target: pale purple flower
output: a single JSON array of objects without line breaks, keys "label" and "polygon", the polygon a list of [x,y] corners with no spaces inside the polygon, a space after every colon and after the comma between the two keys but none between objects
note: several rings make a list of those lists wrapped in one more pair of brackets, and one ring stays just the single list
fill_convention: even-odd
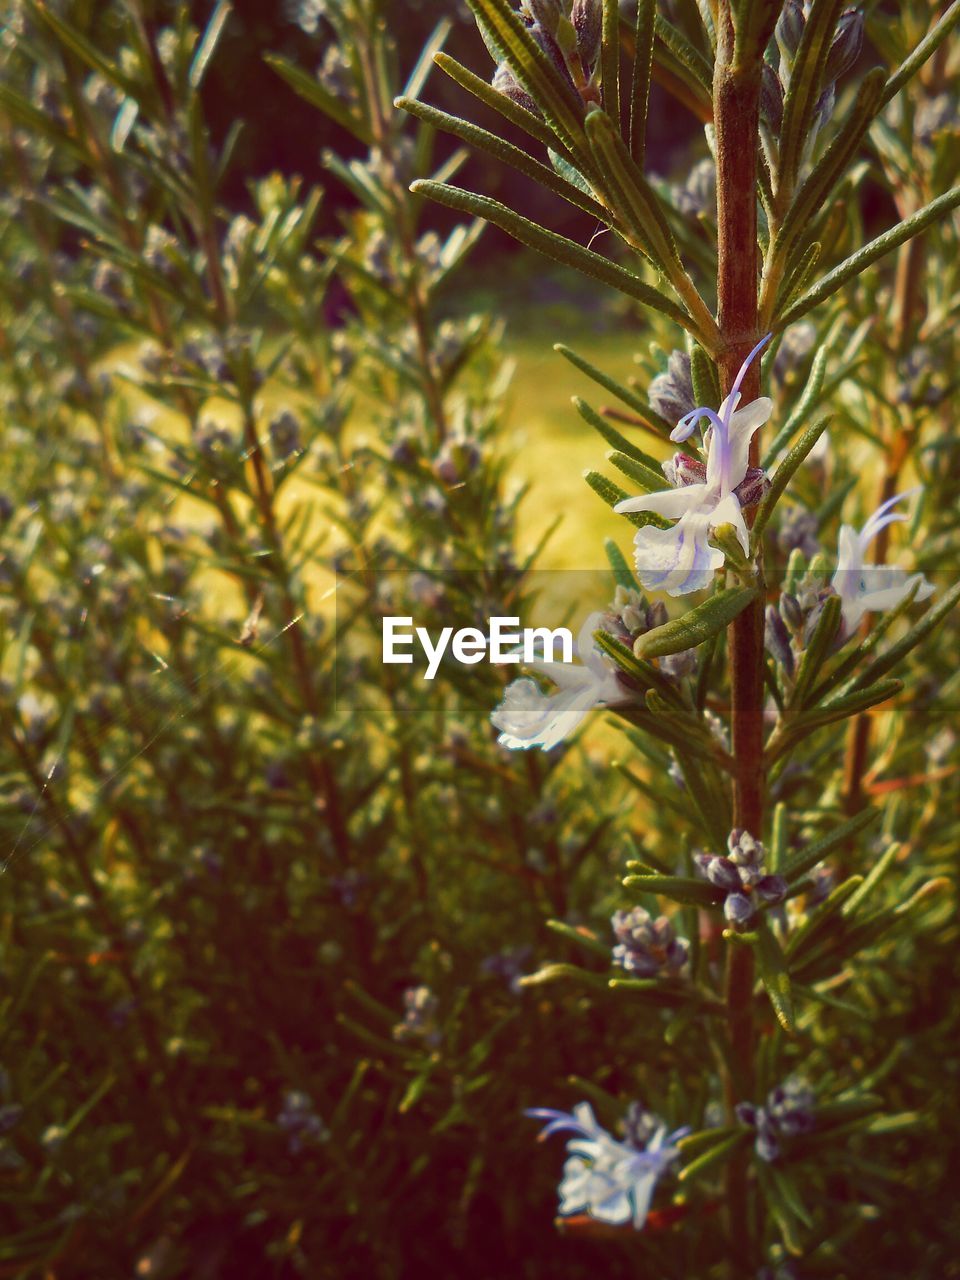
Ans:
[{"label": "pale purple flower", "polygon": [[545,695],[534,680],[525,677],[512,682],[505,691],[503,700],[491,715],[491,722],[500,732],[497,743],[510,749],[525,749],[537,746],[548,751],[570,736],[594,707],[615,705],[629,697],[618,681],[615,667],[596,646],[593,636],[603,625],[603,614],[598,610],[588,616],[578,636],[577,649],[582,665],[553,662],[535,662],[530,664],[535,671],[547,675],[558,688],[558,692]]},{"label": "pale purple flower", "polygon": [[919,491],[914,489],[889,499],[878,508],[859,532],[847,524],[840,527],[837,568],[831,584],[841,598],[843,629],[848,636],[854,632],[865,614],[894,608],[901,603],[916,585],[920,583],[916,599],[925,600],[933,593],[933,586],[919,573],[910,575],[901,567],[885,565],[873,566],[866,563],[867,548],[880,531],[892,523],[907,520],[906,514],[894,511],[895,506]]},{"label": "pale purple flower", "polygon": [[636,564],[641,583],[647,589],[662,589],[674,597],[707,587],[725,559],[723,551],[708,542],[711,532],[725,523],[733,526],[745,555],[749,555],[749,533],[742,514],[741,501],[736,491],[747,476],[751,439],[769,418],[774,402],[763,396],[739,409],[740,389],[752,360],[769,339],[768,334],[743,362],[730,392],[717,411],[701,406],[682,417],[669,438],[678,443],[687,440],[702,419],[710,423],[705,438],[707,458],[704,480],[622,501],[613,508],[617,513],[648,512],[677,522],[670,530],[647,526],[638,529],[634,539]]},{"label": "pale purple flower", "polygon": [[585,1212],[598,1221],[613,1225],[631,1223],[636,1230],[643,1229],[657,1182],[680,1155],[676,1143],[690,1132],[688,1126],[669,1133],[665,1124],[657,1122],[643,1148],[615,1139],[599,1125],[589,1104],[582,1101],[569,1113],[548,1109],[530,1109],[525,1114],[548,1122],[541,1135],[541,1140],[556,1132],[568,1131],[574,1135],[567,1143],[568,1156],[559,1188],[560,1212],[564,1216]]}]

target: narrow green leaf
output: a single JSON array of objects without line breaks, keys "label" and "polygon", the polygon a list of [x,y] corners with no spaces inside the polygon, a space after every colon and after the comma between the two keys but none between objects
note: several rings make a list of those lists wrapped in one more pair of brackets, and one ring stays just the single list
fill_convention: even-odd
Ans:
[{"label": "narrow green leaf", "polygon": [[668,484],[657,460],[635,446],[604,418],[580,397],[574,396],[572,401],[580,416],[602,436],[619,454],[624,455],[638,465],[646,475],[644,486],[649,492],[667,488]]},{"label": "narrow green leaf", "polygon": [[960,186],[956,186],[851,255],[821,279],[816,286],[803,295],[776,322],[775,329],[779,331],[795,321],[843,286],[849,279],[862,273],[869,265],[917,235],[960,205]]},{"label": "narrow green leaf", "polygon": [[866,688],[884,676],[933,631],[960,601],[960,583],[958,583],[934,606],[928,609],[919,623],[902,638],[871,663],[856,679],[852,685],[855,690]]},{"label": "narrow green leaf", "polygon": [[426,83],[432,69],[436,64],[435,59],[445,43],[453,27],[453,22],[448,17],[439,21],[421,51],[403,89],[403,97],[410,99],[418,98]]},{"label": "narrow green leaf", "polygon": [[433,62],[458,84],[519,128],[548,148],[555,148],[562,145],[542,119],[514,102],[504,94],[493,88],[489,82],[479,77],[447,54],[439,53],[434,56]]},{"label": "narrow green leaf", "polygon": [[831,419],[828,415],[810,426],[803,434],[781,463],[772,477],[770,487],[758,507],[751,536],[751,555],[755,555],[767,524],[788,484],[830,423]]},{"label": "narrow green leaf", "polygon": [[838,595],[831,595],[825,601],[819,619],[800,661],[795,678],[793,692],[790,703],[791,707],[802,706],[807,692],[814,678],[820,671],[826,656],[839,628],[842,609],[842,601]]},{"label": "narrow green leaf", "polygon": [[814,110],[822,88],[823,74],[843,0],[813,0],[791,70],[790,82],[785,97],[782,128],[780,134],[780,158],[777,189],[792,188],[811,127]]},{"label": "narrow green leaf", "polygon": [[566,266],[572,267],[663,313],[685,328],[693,330],[693,321],[684,311],[620,266],[571,240],[546,230],[497,201],[446,184],[420,179],[411,185],[413,193],[424,195],[447,207],[482,218],[505,231],[521,242]]},{"label": "narrow green leaf", "polygon": [[654,470],[637,461],[631,456],[617,450],[611,450],[606,456],[608,461],[646,492],[656,492],[661,491],[668,487],[665,482],[662,473]]},{"label": "narrow green leaf", "polygon": [[882,68],[875,68],[864,77],[859,87],[855,103],[824,153],[805,180],[791,203],[776,237],[775,252],[788,252],[792,242],[806,231],[815,216],[847,169],[870,125],[880,109],[885,77]]},{"label": "narrow green leaf", "polygon": [[798,728],[810,729],[858,714],[872,706],[896,696],[903,688],[903,682],[898,679],[887,679],[873,683],[868,688],[844,695],[835,697],[817,707],[803,713],[795,722]]},{"label": "narrow green leaf", "polygon": [[622,880],[623,886],[633,892],[644,894],[654,894],[682,904],[703,907],[718,906],[723,900],[723,891],[716,888],[707,881],[677,876],[649,875],[629,875]]},{"label": "narrow green leaf", "polygon": [[[635,391],[606,374],[582,356],[562,343],[556,343],[553,348],[578,369],[641,415],[653,414],[644,399]],[[657,420],[654,424],[659,428],[661,422],[668,435],[671,427],[654,415]]]},{"label": "narrow green leaf", "polygon": [[614,197],[611,203],[632,233],[632,242],[657,266],[668,273],[682,266],[673,237],[656,195],[636,165],[609,117],[602,111],[596,108],[587,114],[584,125],[586,135],[606,188]]},{"label": "narrow green leaf", "polygon": [[88,66],[122,91],[124,95],[136,98],[140,86],[100,52],[93,43],[74,26],[46,4],[33,0],[29,0],[29,9],[34,16],[50,28],[62,44]]},{"label": "narrow green leaf", "polygon": [[[627,492],[606,477],[599,473],[589,469],[583,472],[583,476],[589,486],[611,507],[616,505],[630,496]],[[670,524],[650,512],[625,513],[625,518],[639,528],[649,524],[659,528],[667,528]]]},{"label": "narrow green leaf", "polygon": [[890,100],[912,77],[927,60],[933,55],[960,20],[960,0],[954,0],[949,8],[935,24],[924,38],[904,61],[887,83],[883,97],[884,104]]},{"label": "narrow green leaf", "polygon": [[791,1034],[795,1033],[796,1027],[791,984],[785,956],[765,914],[761,914],[757,923],[758,944],[756,949],[757,961],[760,974],[777,1018],[784,1030]]},{"label": "narrow green leaf", "polygon": [[794,963],[809,957],[812,951],[821,940],[846,901],[853,895],[863,882],[863,877],[859,875],[850,877],[832,891],[828,897],[787,940],[785,951],[790,967],[794,968]]},{"label": "narrow green leaf", "polygon": [[620,549],[613,539],[605,538],[604,547],[616,584],[627,589],[638,590],[638,585],[636,579]]},{"label": "narrow green leaf", "polygon": [[644,691],[658,690],[662,696],[672,703],[672,710],[678,711],[682,709],[683,704],[679,694],[657,668],[651,664],[635,656],[629,646],[618,639],[601,630],[594,632],[594,639],[600,649],[610,657],[625,674],[636,680]]},{"label": "narrow green leaf", "polygon": [[680,1169],[677,1180],[682,1183],[688,1183],[728,1159],[735,1150],[749,1142],[751,1136],[743,1131],[738,1131],[721,1138],[705,1151]]},{"label": "narrow green leaf", "polygon": [[810,694],[807,701],[810,705],[817,705],[834,689],[841,685],[860,663],[876,649],[881,641],[891,628],[914,604],[922,583],[917,582],[899,605],[883,614],[874,621],[867,639],[859,643],[854,643],[852,650],[848,654]]},{"label": "narrow green leaf", "polygon": [[719,378],[716,367],[699,343],[690,342],[691,379],[693,387],[695,404],[703,406],[719,406],[722,400]]},{"label": "narrow green leaf", "polygon": [[677,653],[699,645],[729,625],[755,598],[757,593],[755,587],[741,587],[722,590],[686,613],[642,635],[636,642],[635,651],[639,657],[664,656]]},{"label": "narrow green leaf", "polygon": [[572,964],[560,963],[552,963],[541,967],[537,972],[518,978],[518,985],[525,987],[532,987],[551,984],[555,982],[573,980],[596,988],[607,989],[609,981],[606,975],[586,970]]},{"label": "narrow green leaf", "polygon": [[191,88],[196,92],[200,88],[208,66],[214,55],[224,28],[232,12],[231,0],[218,0],[196,51],[188,73],[188,80]]},{"label": "narrow green leaf", "polygon": [[822,245],[820,241],[814,241],[804,252],[784,281],[776,300],[773,312],[774,317],[787,308],[802,293],[819,262],[822,252]]},{"label": "narrow green leaf", "polygon": [[551,919],[546,921],[547,928],[572,943],[604,958],[609,962],[611,955],[611,947],[603,943],[593,932],[586,929],[582,926],[574,926],[559,920]]},{"label": "narrow green leaf", "polygon": [[654,31],[656,39],[660,42],[659,58],[669,67],[675,71],[698,96],[704,95],[712,101],[713,70],[703,55],[686,37],[679,29],[655,12],[654,17]]},{"label": "narrow green leaf", "polygon": [[654,18],[656,6],[655,0],[638,0],[635,36],[635,53],[632,76],[630,122],[630,148],[632,156],[640,168],[644,168],[648,109],[654,46]]},{"label": "narrow green leaf", "polygon": [[353,110],[295,64],[287,59],[275,54],[266,54],[263,59],[298,95],[349,132],[366,145],[372,145],[372,138],[367,121],[357,112]]},{"label": "narrow green leaf", "polygon": [[778,870],[789,882],[795,882],[824,859],[836,849],[851,841],[870,825],[879,818],[880,812],[876,809],[867,809],[844,822],[825,836],[812,842],[788,858]]},{"label": "narrow green leaf", "polygon": [[767,449],[760,464],[764,469],[768,469],[777,455],[787,444],[796,430],[809,418],[818,404],[823,386],[831,346],[829,338],[819,346],[812,362],[810,372],[801,397],[790,413],[787,420]]},{"label": "narrow green leaf", "polygon": [[535,101],[553,131],[575,157],[583,158],[582,129],[583,104],[570,85],[532,38],[519,16],[507,0],[466,0],[469,6],[502,58],[509,64],[519,82]]},{"label": "narrow green leaf", "polygon": [[621,125],[621,117],[619,83],[620,59],[619,30],[619,0],[603,0],[602,38],[601,49],[601,83],[604,108],[619,133]]},{"label": "narrow green leaf", "polygon": [[851,916],[856,913],[893,864],[901,847],[900,842],[893,842],[884,851],[871,868],[859,889],[847,900],[842,909],[842,915]]},{"label": "narrow green leaf", "polygon": [[394,104],[397,109],[404,110],[437,129],[457,137],[476,149],[487,153],[524,174],[598,220],[608,222],[610,214],[606,209],[578,186],[561,176],[556,169],[537,160],[521,149],[472,123],[431,106],[406,97],[398,97]]}]

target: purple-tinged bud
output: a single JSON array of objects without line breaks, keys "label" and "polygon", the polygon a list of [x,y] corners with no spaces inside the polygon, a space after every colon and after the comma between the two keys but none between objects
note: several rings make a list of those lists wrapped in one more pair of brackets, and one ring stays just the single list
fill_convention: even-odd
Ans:
[{"label": "purple-tinged bud", "polygon": [[733,892],[726,897],[724,904],[724,915],[728,922],[736,928],[744,926],[752,919],[755,913],[755,908],[749,897],[745,893]]},{"label": "purple-tinged bud", "polygon": [[788,890],[788,885],[785,879],[778,875],[765,875],[758,880],[754,886],[756,894],[765,902],[769,904],[777,904],[782,902]]},{"label": "purple-tinged bud", "polygon": [[6,1134],[12,1131],[19,1123],[23,1115],[24,1109],[20,1104],[12,1103],[0,1107],[0,1134]]},{"label": "purple-tinged bud", "polygon": [[726,891],[739,891],[741,884],[740,874],[736,865],[727,858],[718,856],[707,858],[706,864],[701,868],[708,881],[715,886]]},{"label": "purple-tinged bud", "polygon": [[537,115],[541,114],[534,100],[530,95],[520,84],[512,70],[506,62],[502,62],[497,67],[491,82],[493,88],[505,96],[517,105],[532,113]]},{"label": "purple-tinged bud", "polygon": [[668,621],[668,615],[665,604],[661,601],[658,601],[649,607],[648,614],[648,631],[663,625]]},{"label": "purple-tinged bud", "polygon": [[771,483],[764,470],[757,467],[748,467],[744,478],[734,490],[741,507],[745,509],[758,505],[769,489]]},{"label": "purple-tinged bud", "polygon": [[790,677],[793,675],[795,667],[794,656],[790,647],[790,639],[789,634],[780,614],[775,606],[767,605],[765,613],[764,643],[767,650]]},{"label": "purple-tinged bud", "polygon": [[764,858],[764,846],[747,831],[741,828],[733,828],[728,837],[728,847],[730,859],[738,866],[756,866],[762,863]]},{"label": "purple-tinged bud", "polygon": [[804,611],[797,597],[784,591],[779,598],[779,613],[782,619],[792,631],[797,632],[803,627],[805,619]]},{"label": "purple-tinged bud", "polygon": [[561,8],[557,0],[524,0],[520,7],[520,13],[528,25],[539,24],[548,32],[555,34],[561,15]]},{"label": "purple-tinged bud", "polygon": [[585,69],[590,72],[594,66],[599,55],[601,43],[603,0],[574,0],[571,11],[571,21],[576,33],[578,50]]},{"label": "purple-tinged bud", "polygon": [[829,83],[818,98],[814,111],[813,128],[814,132],[825,124],[832,116],[836,98],[834,83]]},{"label": "purple-tinged bud", "polygon": [[861,51],[864,28],[864,15],[858,8],[849,8],[841,14],[829,52],[824,74],[824,83],[833,83],[854,65]]},{"label": "purple-tinged bud", "polygon": [[757,1125],[757,1136],[755,1142],[755,1150],[758,1156],[766,1162],[771,1162],[777,1159],[780,1153],[780,1146],[776,1139],[774,1129],[761,1108],[759,1114],[760,1118]]},{"label": "purple-tinged bud", "polygon": [[736,1104],[735,1109],[735,1116],[741,1124],[751,1127],[756,1127],[758,1109],[753,1103],[746,1102]]},{"label": "purple-tinged bud", "polygon": [[673,456],[672,463],[676,486],[683,486],[706,483],[706,464],[702,461],[698,460],[683,452],[678,452]]},{"label": "purple-tinged bud", "polygon": [[648,389],[648,401],[652,409],[669,423],[674,424],[696,407],[692,381],[690,357],[686,352],[675,350],[669,355],[667,371],[656,376],[651,382]]},{"label": "purple-tinged bud", "polygon": [[784,102],[784,93],[782,84],[776,71],[769,63],[764,62],[762,69],[760,100],[760,110],[762,116],[777,134],[782,126]]},{"label": "purple-tinged bud", "polygon": [[782,53],[788,60],[792,60],[798,48],[804,32],[805,22],[802,0],[787,0],[776,25],[775,34],[777,43]]},{"label": "purple-tinged bud", "polygon": [[562,76],[569,82],[572,88],[573,83],[558,41],[554,38],[553,34],[538,23],[534,23],[527,28],[529,34],[542,51],[553,63]]},{"label": "purple-tinged bud", "polygon": [[692,648],[659,658],[659,665],[661,672],[669,677],[677,679],[693,675],[697,668],[696,650]]}]

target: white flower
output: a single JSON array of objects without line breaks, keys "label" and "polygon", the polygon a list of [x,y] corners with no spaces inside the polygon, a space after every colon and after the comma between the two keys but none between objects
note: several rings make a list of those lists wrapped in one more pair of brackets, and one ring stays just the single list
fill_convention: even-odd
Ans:
[{"label": "white flower", "polygon": [[749,555],[749,535],[735,489],[744,480],[748,467],[750,443],[755,433],[768,420],[774,403],[764,396],[739,409],[740,388],[752,360],[769,339],[769,334],[755,347],[740,368],[731,391],[717,412],[701,406],[683,417],[670,435],[674,442],[684,441],[692,434],[701,418],[711,423],[705,439],[707,447],[706,477],[703,483],[682,484],[679,488],[643,495],[620,502],[613,508],[617,513],[649,512],[678,522],[669,530],[644,525],[635,535],[635,560],[641,583],[647,589],[662,589],[673,597],[709,587],[714,571],[724,564],[724,553],[707,542],[711,531],[724,524],[732,524],[745,555]]},{"label": "white flower", "polygon": [[690,1131],[684,1127],[668,1135],[666,1126],[658,1122],[643,1149],[616,1140],[599,1125],[589,1104],[583,1101],[570,1113],[546,1109],[530,1109],[526,1115],[548,1121],[541,1138],[566,1129],[575,1135],[567,1144],[568,1157],[559,1189],[561,1215],[584,1212],[604,1223],[620,1225],[630,1222],[639,1231],[644,1225],[657,1181],[680,1155],[675,1143]]},{"label": "white flower", "polygon": [[866,613],[877,612],[896,607],[919,582],[916,600],[926,600],[933,592],[933,586],[919,573],[909,575],[900,567],[885,565],[876,566],[868,565],[865,560],[867,548],[881,530],[892,523],[906,520],[907,516],[892,509],[919,490],[915,489],[889,499],[880,506],[859,532],[847,524],[840,527],[837,568],[831,584],[841,598],[843,627],[847,637],[853,633]]},{"label": "white flower", "polygon": [[501,731],[498,740],[500,745],[513,749],[540,746],[546,751],[569,737],[594,707],[622,702],[627,696],[617,680],[616,671],[593,642],[593,633],[601,628],[603,615],[600,611],[589,614],[579,633],[577,647],[582,666],[541,662],[530,664],[533,669],[546,675],[558,686],[558,692],[547,696],[531,678],[514,680],[506,689],[503,700],[491,715],[491,723]]}]

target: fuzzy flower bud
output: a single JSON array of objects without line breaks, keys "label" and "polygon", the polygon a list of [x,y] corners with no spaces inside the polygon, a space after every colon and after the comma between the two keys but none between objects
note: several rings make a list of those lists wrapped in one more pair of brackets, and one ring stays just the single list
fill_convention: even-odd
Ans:
[{"label": "fuzzy flower bud", "polygon": [[652,977],[662,973],[673,975],[679,972],[687,960],[688,946],[686,940],[677,938],[671,921],[664,915],[655,920],[642,907],[635,907],[628,912],[618,910],[611,918],[611,926],[618,941],[612,952],[613,963],[638,976]]},{"label": "fuzzy flower bud", "polygon": [[521,86],[514,73],[506,62],[502,62],[497,67],[491,82],[493,88],[508,98],[517,105],[534,114],[540,114],[535,102],[528,92]]},{"label": "fuzzy flower bud", "polygon": [[767,650],[788,675],[793,675],[795,665],[794,658],[790,645],[790,637],[780,613],[774,605],[767,605],[765,613],[764,643]]},{"label": "fuzzy flower bud", "polygon": [[744,829],[734,828],[730,833],[728,839],[728,847],[730,860],[739,866],[756,866],[762,863],[764,858],[764,846]]},{"label": "fuzzy flower bud", "polygon": [[762,69],[760,104],[761,115],[777,134],[782,126],[784,102],[784,90],[776,70],[768,63],[764,61]]},{"label": "fuzzy flower bud", "polygon": [[695,399],[692,381],[690,356],[683,351],[672,351],[669,357],[667,371],[658,375],[652,380],[648,389],[648,403],[666,422],[675,423],[695,408]]},{"label": "fuzzy flower bud", "polygon": [[805,27],[805,20],[802,0],[787,0],[778,20],[775,31],[776,40],[782,55],[787,61],[791,61],[799,46]]},{"label": "fuzzy flower bud", "polygon": [[576,34],[578,51],[585,68],[589,72],[596,62],[600,51],[602,28],[602,0],[574,0],[571,11],[571,20]]},{"label": "fuzzy flower bud", "polygon": [[842,12],[828,56],[824,76],[825,84],[834,82],[854,65],[861,51],[864,28],[864,14],[857,8],[850,8]]},{"label": "fuzzy flower bud", "polygon": [[738,892],[729,893],[724,903],[724,915],[728,922],[735,928],[740,928],[749,923],[755,913],[754,905],[746,894]]}]

